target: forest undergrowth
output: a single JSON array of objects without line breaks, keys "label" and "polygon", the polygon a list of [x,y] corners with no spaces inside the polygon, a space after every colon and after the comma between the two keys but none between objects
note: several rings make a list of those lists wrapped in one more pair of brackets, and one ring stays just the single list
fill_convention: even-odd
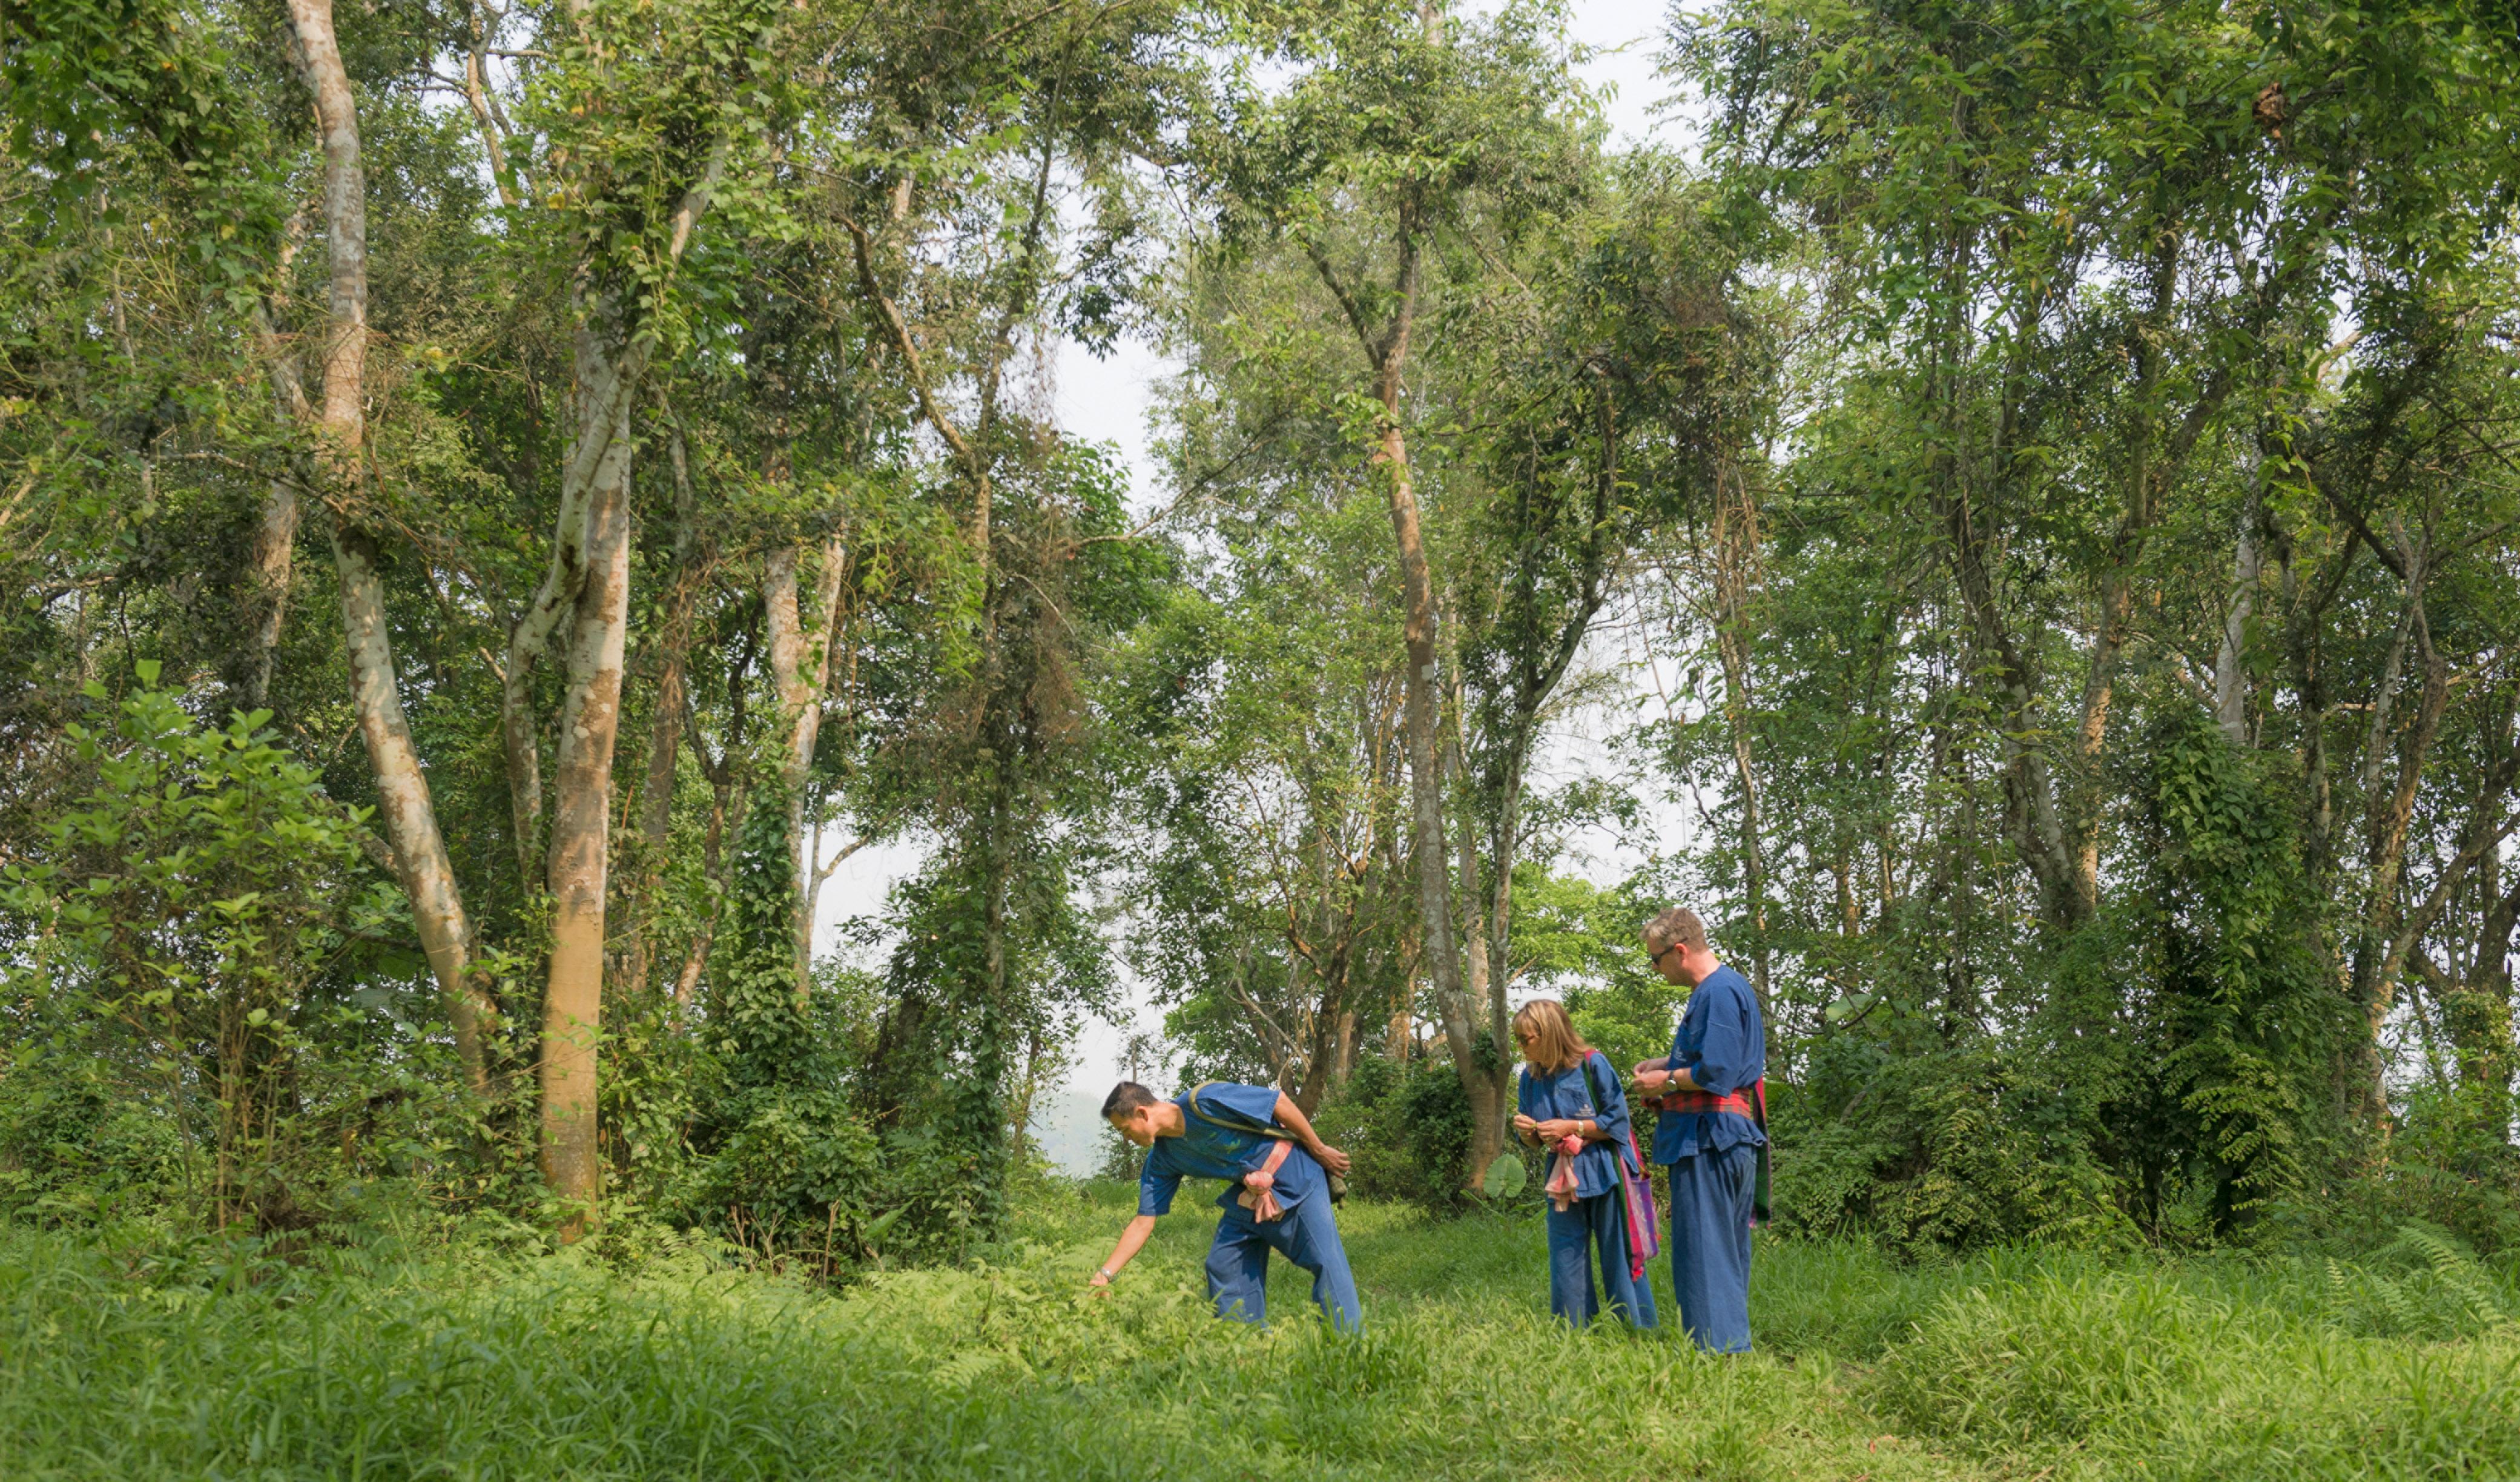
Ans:
[{"label": "forest undergrowth", "polygon": [[2228,1255],[2177,1261],[2037,1248],[1907,1266],[1854,1241],[1766,1240],[1758,1251],[1753,1312],[1761,1352],[1731,1362],[1607,1325],[1573,1334],[1548,1318],[1540,1222],[1527,1214],[1434,1220],[1411,1208],[1351,1201],[1342,1220],[1370,1312],[1365,1338],[1343,1343],[1317,1326],[1299,1274],[1277,1265],[1270,1332],[1214,1323],[1198,1286],[1206,1224],[1188,1204],[1113,1292],[1089,1296],[1084,1281],[1129,1206],[1122,1185],[1050,1185],[1015,1222],[1031,1234],[959,1268],[876,1272],[837,1296],[727,1263],[725,1247],[670,1243],[639,1253],[509,1254],[387,1232],[291,1263],[0,1228],[0,1473],[13,1478],[2280,1478],[2520,1477],[2520,1273],[2478,1260],[2420,1226],[2361,1258]]}]

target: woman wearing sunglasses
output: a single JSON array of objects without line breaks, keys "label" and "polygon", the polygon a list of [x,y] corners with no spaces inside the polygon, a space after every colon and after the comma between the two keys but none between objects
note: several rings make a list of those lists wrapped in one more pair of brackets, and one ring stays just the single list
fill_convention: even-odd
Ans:
[{"label": "woman wearing sunglasses", "polygon": [[[1632,1327],[1651,1330],[1658,1325],[1654,1297],[1644,1271],[1652,1250],[1654,1210],[1631,1132],[1627,1100],[1611,1062],[1581,1038],[1560,1003],[1540,999],[1521,1008],[1512,1027],[1525,1063],[1518,1080],[1515,1134],[1549,1155],[1547,1227],[1552,1314],[1579,1327],[1590,1325],[1605,1304]],[[1592,1266],[1597,1252],[1600,1263],[1600,1298],[1596,1296]]]}]

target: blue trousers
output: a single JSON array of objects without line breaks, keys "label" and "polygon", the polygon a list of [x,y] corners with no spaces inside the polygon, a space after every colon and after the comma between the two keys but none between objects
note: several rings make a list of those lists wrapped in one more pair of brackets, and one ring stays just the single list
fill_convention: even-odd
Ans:
[{"label": "blue trousers", "polygon": [[1751,1222],[1757,1147],[1744,1143],[1720,1152],[1711,1150],[1681,1158],[1670,1165],[1673,1278],[1685,1330],[1699,1349],[1720,1353],[1742,1353],[1752,1346],[1747,1307],[1751,1258]]},{"label": "blue trousers", "polygon": [[1659,1324],[1650,1282],[1631,1279],[1627,1248],[1627,1220],[1620,1193],[1615,1190],[1598,1195],[1575,1199],[1564,1212],[1551,1204],[1546,1212],[1551,1280],[1551,1312],[1578,1327],[1588,1325],[1602,1310],[1594,1287],[1592,1266],[1597,1251],[1601,1269],[1601,1287],[1610,1309],[1633,1327],[1651,1330]]},{"label": "blue trousers", "polygon": [[1362,1327],[1361,1304],[1327,1193],[1316,1191],[1273,1222],[1258,1223],[1238,1204],[1227,1209],[1221,1218],[1205,1265],[1208,1289],[1219,1316],[1256,1324],[1266,1320],[1266,1273],[1271,1249],[1313,1276],[1312,1297],[1339,1331],[1351,1333]]}]

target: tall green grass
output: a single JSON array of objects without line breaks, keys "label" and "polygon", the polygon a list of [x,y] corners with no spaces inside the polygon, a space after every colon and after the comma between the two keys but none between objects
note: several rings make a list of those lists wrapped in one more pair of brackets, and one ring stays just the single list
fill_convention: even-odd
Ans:
[{"label": "tall green grass", "polygon": [[[2322,1262],[2158,1266],[2034,1252],[1904,1270],[1859,1246],[1772,1242],[1758,1252],[1759,1355],[1728,1362],[1611,1326],[1574,1334],[1549,1321],[1537,1217],[1430,1222],[1406,1210],[1351,1204],[1342,1220],[1368,1302],[1369,1331],[1355,1342],[1323,1333],[1295,1272],[1273,1281],[1271,1332],[1214,1323],[1198,1286],[1207,1223],[1188,1202],[1113,1291],[1094,1296],[1082,1284],[1129,1210],[1126,1190],[1049,1195],[1026,1211],[1031,1235],[964,1270],[880,1273],[836,1298],[724,1266],[696,1247],[617,1270],[578,1257],[500,1258],[381,1241],[251,1283],[215,1270],[136,1273],[129,1259],[59,1236],[0,1232],[0,1478],[1634,1478],[2212,1477],[2520,1476],[2512,1283],[2456,1253],[2330,1271]],[[2406,1316],[2454,1331],[2404,1332],[2370,1282],[2389,1281]]]}]

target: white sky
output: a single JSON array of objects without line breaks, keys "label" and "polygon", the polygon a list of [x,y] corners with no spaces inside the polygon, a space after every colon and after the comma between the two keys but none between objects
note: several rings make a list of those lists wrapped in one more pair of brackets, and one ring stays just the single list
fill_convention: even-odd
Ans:
[{"label": "white sky", "polygon": [[[1124,342],[1104,361],[1064,345],[1056,366],[1055,411],[1065,433],[1117,446],[1133,479],[1132,507],[1151,510],[1164,496],[1149,451],[1149,420],[1157,383],[1178,368],[1142,343]],[[1666,14],[1659,6],[1609,0],[1575,0],[1569,11],[1575,40],[1603,51],[1581,69],[1589,81],[1614,90],[1605,108],[1617,143],[1658,142],[1674,148],[1686,146],[1686,120],[1656,116],[1668,88],[1654,73]],[[925,859],[928,841],[914,839],[867,848],[839,867],[821,895],[816,925],[817,952],[833,951],[850,920],[880,914],[886,892]],[[1161,1016],[1131,984],[1126,1022],[1086,1021],[1063,1091],[1096,1102],[1121,1073],[1120,1051],[1130,1032],[1158,1030]],[[1635,717],[1597,713],[1573,718],[1535,760],[1536,782],[1553,783],[1608,769],[1605,742]],[[1679,847],[1688,832],[1685,799],[1674,798],[1651,818],[1644,839],[1588,839],[1583,872],[1606,883],[1627,874],[1647,852]],[[1600,661],[1651,664],[1623,628],[1600,646]],[[1658,678],[1640,671],[1636,691],[1644,700],[1679,684],[1672,665],[1662,664]],[[1053,1095],[1042,1109],[1046,1121],[1058,1121],[1062,1098]]]}]

